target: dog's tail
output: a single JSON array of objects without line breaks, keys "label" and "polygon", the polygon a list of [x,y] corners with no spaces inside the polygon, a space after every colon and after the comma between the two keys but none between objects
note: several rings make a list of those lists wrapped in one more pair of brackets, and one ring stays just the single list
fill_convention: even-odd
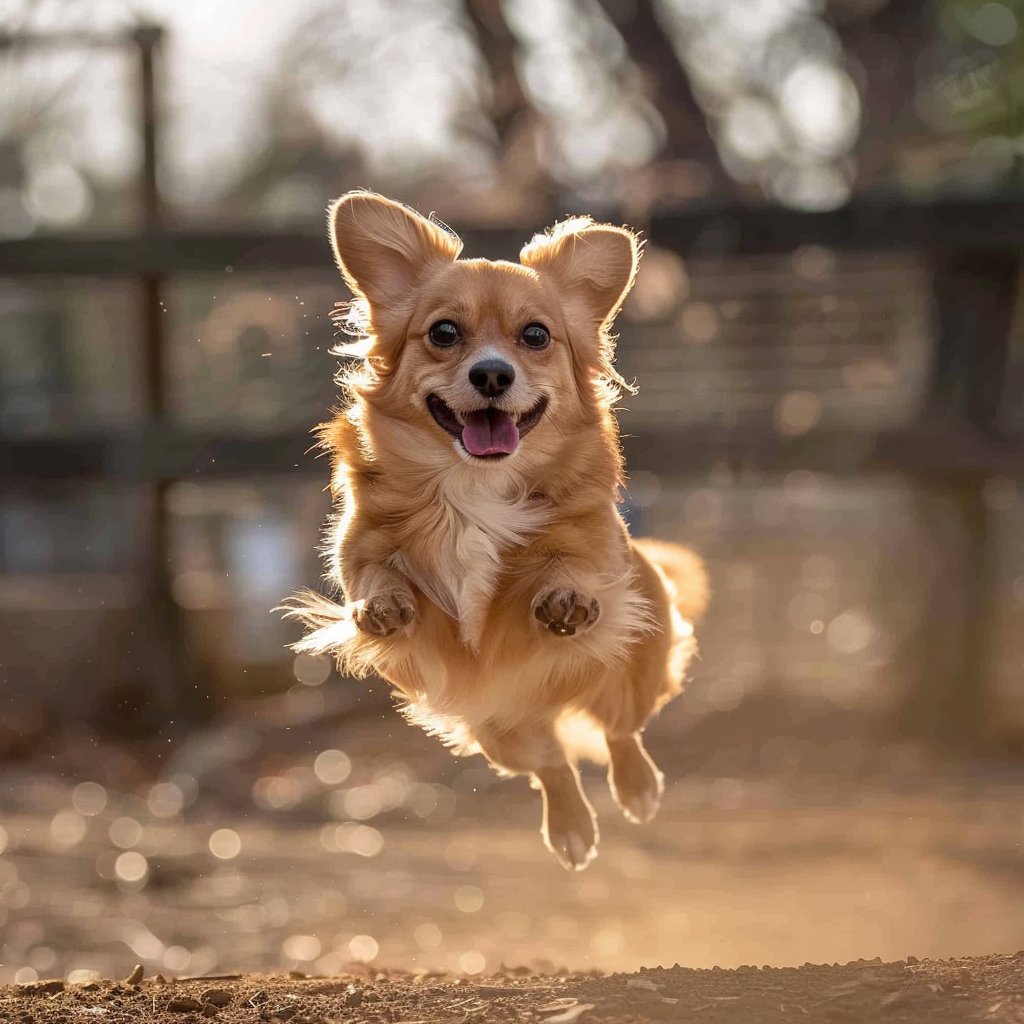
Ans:
[{"label": "dog's tail", "polygon": [[677,612],[687,622],[694,624],[703,616],[709,601],[710,591],[707,573],[702,558],[693,551],[676,544],[649,538],[633,539],[633,544],[645,558],[659,569],[666,580],[671,601]]},{"label": "dog's tail", "polygon": [[284,618],[301,622],[306,628],[306,633],[301,639],[289,646],[297,653],[319,654],[337,653],[356,636],[357,631],[353,619],[351,606],[343,605],[312,591],[306,590],[294,595],[272,611],[284,613]]}]

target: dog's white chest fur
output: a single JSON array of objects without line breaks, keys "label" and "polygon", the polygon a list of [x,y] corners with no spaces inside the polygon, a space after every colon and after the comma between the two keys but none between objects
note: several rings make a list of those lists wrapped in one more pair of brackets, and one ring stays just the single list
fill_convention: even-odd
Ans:
[{"label": "dog's white chest fur", "polygon": [[459,624],[460,636],[467,646],[478,650],[483,623],[500,578],[503,555],[512,548],[524,545],[545,523],[547,516],[543,503],[521,496],[507,497],[496,483],[494,475],[458,474],[439,483],[437,495],[438,527],[421,541],[404,548],[398,555],[398,566],[425,595]]}]

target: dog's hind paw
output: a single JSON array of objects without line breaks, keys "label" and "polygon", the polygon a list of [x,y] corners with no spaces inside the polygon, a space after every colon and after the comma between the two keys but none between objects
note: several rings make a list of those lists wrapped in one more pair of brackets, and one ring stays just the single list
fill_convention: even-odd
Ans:
[{"label": "dog's hind paw", "polygon": [[557,829],[545,830],[543,837],[546,845],[567,871],[582,871],[597,855],[597,839],[596,832],[592,827],[581,831],[562,831]]},{"label": "dog's hind paw", "polygon": [[661,795],[655,788],[642,791],[636,792],[626,792],[616,791],[614,795],[619,806],[627,820],[637,824],[643,824],[652,820],[656,815],[660,805]]},{"label": "dog's hind paw", "polygon": [[373,636],[384,637],[391,636],[414,620],[416,612],[415,602],[411,594],[392,592],[367,599],[355,608],[353,617],[358,629]]},{"label": "dog's hind paw", "polygon": [[559,636],[571,636],[589,629],[600,617],[600,606],[598,601],[587,597],[570,588],[559,588],[549,592],[538,601],[534,608],[534,615],[552,634]]}]

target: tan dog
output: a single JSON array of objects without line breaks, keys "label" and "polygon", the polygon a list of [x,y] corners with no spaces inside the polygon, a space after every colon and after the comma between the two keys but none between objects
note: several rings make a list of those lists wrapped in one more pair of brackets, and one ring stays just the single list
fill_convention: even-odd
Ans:
[{"label": "tan dog", "polygon": [[630,821],[648,821],[657,810],[663,779],[642,744],[641,731],[651,714],[678,692],[695,646],[692,623],[706,605],[706,578],[698,556],[677,546],[630,539],[616,508],[623,470],[613,406],[624,383],[614,369],[610,326],[635,278],[640,250],[632,232],[578,217],[532,239],[516,263],[458,259],[462,242],[444,227],[378,195],[352,192],[330,209],[331,235],[341,272],[355,296],[347,323],[362,336],[365,360],[343,380],[349,404],[321,433],[333,460],[332,488],[340,508],[329,534],[330,575],[344,593],[344,606],[308,593],[290,607],[311,629],[297,650],[334,653],[345,673],[382,675],[402,696],[406,715],[462,753],[480,752],[502,773],[529,774],[544,794],[543,840],[567,868],[581,869],[596,855],[597,829],[593,811],[582,791],[575,760],[582,753],[609,761],[611,792]]}]

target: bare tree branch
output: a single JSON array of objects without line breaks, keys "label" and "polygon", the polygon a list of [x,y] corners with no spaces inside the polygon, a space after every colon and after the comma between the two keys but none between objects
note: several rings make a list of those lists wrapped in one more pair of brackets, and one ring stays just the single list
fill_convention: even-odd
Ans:
[{"label": "bare tree branch", "polygon": [[719,167],[717,152],[703,111],[695,99],[686,73],[680,62],[673,43],[659,19],[651,0],[640,0],[627,4],[609,0],[598,0],[606,15],[623,38],[632,60],[646,76],[650,100],[664,122],[667,137],[662,156],[672,159],[687,158],[704,162],[714,169]]},{"label": "bare tree branch", "polygon": [[490,75],[492,92],[487,112],[496,131],[500,146],[504,148],[518,121],[530,114],[530,106],[518,77],[515,60],[518,43],[505,18],[501,0],[464,0],[465,16],[475,33],[479,49]]}]

